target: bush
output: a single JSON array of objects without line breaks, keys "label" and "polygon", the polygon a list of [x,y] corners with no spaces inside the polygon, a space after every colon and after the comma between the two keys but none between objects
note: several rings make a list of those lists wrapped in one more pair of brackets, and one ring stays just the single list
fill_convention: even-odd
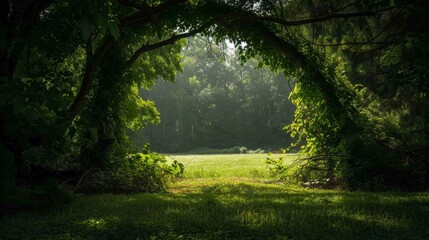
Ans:
[{"label": "bush", "polygon": [[329,163],[332,160],[329,158],[314,158],[310,157],[298,158],[290,164],[284,164],[284,157],[279,157],[273,156],[270,152],[268,157],[266,158],[265,162],[272,176],[277,178],[279,180],[286,180],[295,183],[301,183],[301,185],[305,187],[316,188],[334,188],[338,187],[338,183],[335,181],[335,177],[331,175],[331,171],[327,171]]},{"label": "bush", "polygon": [[261,153],[265,153],[265,150],[264,150],[260,148],[253,150],[249,150],[246,152],[252,154]]},{"label": "bush", "polygon": [[175,177],[179,177],[183,174],[184,168],[183,164],[176,161],[169,165],[165,157],[156,153],[153,153],[148,150],[148,146],[146,146],[142,153],[130,154],[128,156],[125,160],[126,163],[115,169],[93,172],[88,178],[83,181],[83,184],[78,187],[78,192],[89,193],[120,193],[125,194],[129,193],[152,192],[162,192],[166,190],[168,182]]},{"label": "bush", "polygon": [[233,146],[235,147],[220,149],[215,149],[204,147],[195,149],[191,151],[187,152],[187,154],[238,154],[249,153],[248,149],[246,147],[242,146]]}]

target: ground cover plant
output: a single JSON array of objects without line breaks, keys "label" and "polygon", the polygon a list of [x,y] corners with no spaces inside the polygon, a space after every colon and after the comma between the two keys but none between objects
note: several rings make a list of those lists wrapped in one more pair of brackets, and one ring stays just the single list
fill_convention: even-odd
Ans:
[{"label": "ground cover plant", "polygon": [[[76,195],[72,205],[56,209],[51,209],[41,214],[27,213],[2,217],[0,227],[0,239],[366,239],[429,239],[429,193],[397,193],[393,192],[375,193],[312,189],[304,188],[277,182],[267,182],[265,177],[249,177],[248,170],[264,168],[264,155],[251,155],[185,156],[172,156],[185,162],[185,176],[190,176],[172,184],[167,193],[123,195],[102,194],[98,195]],[[207,163],[207,170],[198,175],[202,163]],[[222,164],[224,171],[217,172],[217,166]],[[236,166],[237,160],[244,170],[237,170]],[[216,172],[217,176],[212,176],[211,172]],[[215,161],[219,164],[208,164]]]}]

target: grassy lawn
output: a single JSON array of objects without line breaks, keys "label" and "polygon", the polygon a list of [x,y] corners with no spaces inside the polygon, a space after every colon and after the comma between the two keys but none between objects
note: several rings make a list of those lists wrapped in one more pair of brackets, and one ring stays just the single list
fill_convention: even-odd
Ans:
[{"label": "grassy lawn", "polygon": [[[186,178],[173,184],[168,193],[155,194],[78,196],[72,205],[61,209],[54,209],[42,214],[29,213],[4,217],[0,221],[0,239],[429,239],[429,193],[370,193],[307,189],[280,184],[266,184],[261,178],[267,176],[262,162],[257,156],[233,155],[195,156],[171,156],[176,159],[183,161],[188,171]],[[252,175],[254,169],[258,170],[258,174]]]}]

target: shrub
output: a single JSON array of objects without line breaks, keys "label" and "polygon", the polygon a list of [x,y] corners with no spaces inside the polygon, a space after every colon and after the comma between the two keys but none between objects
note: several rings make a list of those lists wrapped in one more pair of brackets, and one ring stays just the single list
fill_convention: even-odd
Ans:
[{"label": "shrub", "polygon": [[248,151],[246,147],[242,146],[233,146],[235,147],[220,149],[215,149],[204,147],[195,149],[191,151],[187,152],[187,154],[239,154],[248,153]]},{"label": "shrub", "polygon": [[265,150],[264,150],[260,148],[253,150],[248,150],[247,153],[255,154],[258,153],[265,153]]},{"label": "shrub", "polygon": [[248,151],[248,149],[246,147],[242,146],[243,147],[239,147],[240,151],[240,153],[247,153]]},{"label": "shrub", "polygon": [[166,190],[168,182],[175,177],[179,177],[183,174],[184,168],[183,164],[176,161],[168,165],[165,157],[149,150],[147,145],[141,153],[129,154],[122,165],[117,168],[101,171],[97,171],[91,174],[88,178],[84,180],[82,185],[78,187],[78,192],[89,193],[122,193],[157,192],[161,192]]},{"label": "shrub", "polygon": [[272,156],[272,154],[267,154],[270,155],[266,158],[265,162],[272,176],[277,178],[279,180],[285,180],[296,183],[301,183],[301,185],[305,187],[318,188],[333,188],[338,187],[338,183],[335,181],[335,177],[329,173],[332,173],[326,170],[329,164],[330,158],[320,158],[308,157],[298,158],[290,164],[285,164],[283,157]]}]

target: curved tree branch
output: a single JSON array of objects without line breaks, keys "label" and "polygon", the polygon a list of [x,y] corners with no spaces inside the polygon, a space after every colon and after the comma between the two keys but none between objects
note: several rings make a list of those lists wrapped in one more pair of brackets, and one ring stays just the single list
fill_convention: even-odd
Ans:
[{"label": "curved tree branch", "polygon": [[[175,35],[169,38],[153,44],[145,45],[136,50],[124,65],[124,69],[130,68],[137,60],[141,54],[170,44],[174,44],[178,40],[192,36],[205,30],[217,23],[226,27],[227,25],[232,26],[239,24],[241,22],[249,22],[258,21],[278,23],[284,26],[295,26],[312,23],[327,21],[333,19],[345,19],[354,17],[371,16],[383,11],[387,11],[393,9],[393,7],[374,11],[368,11],[349,13],[336,13],[295,21],[290,21],[273,17],[256,16],[249,12],[249,15],[237,14],[237,12],[232,10],[228,13],[224,13],[205,23],[199,27],[186,33]],[[97,67],[108,50],[112,45],[115,40],[112,36],[108,35],[104,39],[93,56],[87,55],[90,59],[87,63],[80,89],[75,99],[68,109],[68,119],[73,120],[84,106],[85,100],[92,87],[94,77]],[[125,6],[140,10],[124,18],[120,22],[120,29],[136,25],[143,25],[152,22],[157,15],[170,8],[179,4],[187,2],[187,0],[170,0],[153,7],[137,3],[130,0],[118,0],[119,3]],[[299,63],[304,61],[298,52],[294,59]],[[233,20],[228,23],[228,19]],[[290,51],[288,54],[292,54]]]},{"label": "curved tree branch", "polygon": [[287,27],[293,26],[297,26],[314,23],[323,22],[336,19],[347,19],[352,18],[369,16],[373,16],[382,12],[390,11],[396,8],[393,7],[386,8],[374,11],[364,11],[345,13],[334,13],[326,15],[323,15],[305,19],[299,20],[289,20],[268,16],[245,16],[236,18],[236,23],[247,21],[262,21],[275,23],[280,24]]},{"label": "curved tree branch", "polygon": [[288,43],[278,36],[268,28],[262,28],[262,37],[266,40],[268,44],[282,54],[287,59],[297,64],[297,66],[310,72],[306,73],[311,75],[312,79],[317,85],[317,86],[333,116],[345,131],[353,129],[360,129],[353,119],[352,114],[353,114],[346,109],[334,90],[335,88],[325,77],[321,70],[316,68],[313,62],[311,61],[301,52],[294,46],[292,44]]},{"label": "curved tree branch", "polygon": [[[86,44],[86,55],[87,61],[81,85],[78,93],[67,110],[67,116],[61,122],[73,121],[85,105],[86,99],[92,88],[96,71],[103,57],[113,44],[115,40],[112,35],[106,35],[102,41],[101,45],[97,48],[96,52],[92,55],[92,41],[89,40]],[[152,21],[154,16],[179,3],[186,2],[186,0],[171,0],[159,5],[155,7],[149,7],[147,8],[143,5],[138,5],[126,0],[119,0],[120,3],[125,5],[132,6],[142,11],[140,11],[125,18],[120,21],[120,27],[123,28],[136,24],[146,24]],[[161,46],[159,44],[154,46],[148,47],[148,51],[170,44],[169,42]],[[173,43],[178,40],[177,38]]]},{"label": "curved tree branch", "polygon": [[97,50],[95,54],[92,54],[92,42],[90,37],[86,44],[86,57],[87,61],[85,70],[81,85],[78,93],[69,107],[67,111],[68,114],[65,121],[69,121],[74,119],[78,115],[80,111],[84,106],[86,98],[92,88],[94,77],[97,67],[106,53],[115,41],[112,35],[107,35],[102,42],[101,46]]},{"label": "curved tree branch", "polygon": [[122,27],[127,27],[132,25],[141,24],[147,23],[154,19],[155,16],[172,7],[181,3],[184,3],[188,1],[186,0],[173,0],[167,1],[159,5],[154,7],[150,7],[145,5],[132,2],[128,0],[119,0],[119,3],[124,5],[125,6],[136,8],[141,10],[137,12],[126,17],[120,21],[121,28]]},{"label": "curved tree branch", "polygon": [[152,44],[144,45],[135,51],[131,57],[127,60],[124,66],[124,69],[127,69],[131,67],[138,59],[143,53],[166,46],[167,45],[173,44],[179,40],[181,39],[190,37],[199,33],[207,29],[218,21],[219,20],[218,18],[207,22],[199,27],[195,29],[188,32],[176,35],[162,41]]}]

